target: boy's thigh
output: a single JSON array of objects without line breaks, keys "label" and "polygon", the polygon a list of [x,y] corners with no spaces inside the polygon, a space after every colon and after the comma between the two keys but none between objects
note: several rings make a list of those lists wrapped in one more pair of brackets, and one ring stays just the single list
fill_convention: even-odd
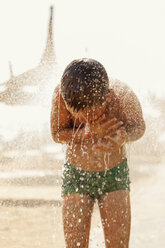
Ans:
[{"label": "boy's thigh", "polygon": [[90,207],[91,205],[92,207],[95,201],[93,198],[88,195],[84,194],[74,193],[72,194],[68,194],[63,196],[63,206],[67,206],[68,204],[70,205],[79,206],[81,205],[82,206],[86,205]]},{"label": "boy's thigh", "polygon": [[101,217],[105,217],[104,216],[112,219],[116,218],[116,219],[120,218],[121,221],[124,218],[130,218],[130,192],[127,190],[118,190],[116,191],[111,192],[104,194],[106,195],[102,195],[98,202],[99,204],[100,211]]},{"label": "boy's thigh", "polygon": [[[129,240],[130,232],[131,212],[130,201],[130,194],[128,190],[117,190],[119,191],[114,191],[106,194],[102,196],[99,200],[99,205],[100,213],[104,230],[104,233],[107,240],[111,241],[111,244],[119,242],[123,242],[123,244],[128,244]],[[122,247],[127,247],[127,245],[125,246]],[[119,246],[115,246],[113,247],[117,247]]]},{"label": "boy's thigh", "polygon": [[91,218],[92,213],[94,204],[94,200],[90,196],[77,194],[69,194],[65,196],[64,195],[63,206],[63,223],[65,238],[66,243],[68,248],[73,247],[77,247],[77,243],[80,247],[84,248],[88,247]]},{"label": "boy's thigh", "polygon": [[[87,222],[91,215],[93,210],[94,202],[95,202],[94,199],[87,195],[79,194],[67,194],[69,195],[65,195],[63,201],[63,220],[68,220],[76,226],[79,224],[79,225],[84,222]],[[78,223],[77,221],[78,218]]]}]

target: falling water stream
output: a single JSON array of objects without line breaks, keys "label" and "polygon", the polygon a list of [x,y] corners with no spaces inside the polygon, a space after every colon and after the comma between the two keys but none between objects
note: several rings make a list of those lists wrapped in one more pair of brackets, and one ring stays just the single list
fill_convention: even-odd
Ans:
[{"label": "falling water stream", "polygon": [[[61,193],[61,181],[60,179],[62,167],[64,160],[64,151],[61,146],[54,143],[50,137],[49,122],[49,116],[50,108],[39,106],[24,106],[12,107],[1,104],[0,109],[1,113],[0,134],[0,195],[1,213],[0,222],[1,226],[0,231],[0,241],[3,248],[35,247],[44,248],[44,247],[51,248],[55,247],[60,248],[64,248],[64,240],[62,222]],[[155,153],[157,152],[156,143],[146,147],[148,148],[147,155],[143,152],[146,146],[145,139],[149,139],[156,125],[149,126],[144,137],[135,144],[132,148],[128,146],[128,160],[130,168],[131,178],[131,195],[132,221],[130,245],[131,248],[156,247],[163,248],[165,244],[165,233],[164,229],[165,223],[165,186],[164,175],[165,171],[164,162],[164,156],[160,153],[154,156],[153,150],[155,146]],[[90,248],[104,247],[104,240],[98,206],[95,203],[90,236]],[[144,105],[144,115],[147,122],[152,118],[152,114],[146,113]],[[110,155],[105,153],[105,164],[109,161]],[[82,139],[82,150],[84,148]]]},{"label": "falling water stream", "polygon": [[[34,81],[40,77],[39,83],[45,88],[40,87],[37,93],[37,100],[35,104],[27,105],[7,105],[0,102],[0,208],[1,212],[0,219],[0,243],[2,248],[65,248],[62,220],[61,175],[65,158],[66,147],[55,143],[52,139],[50,129],[50,122],[51,100],[53,91],[59,80],[55,77],[56,71],[49,71],[50,68],[36,67]],[[165,233],[164,229],[165,225],[165,181],[164,179],[165,169],[164,165],[165,161],[165,135],[164,131],[165,115],[164,108],[165,102],[164,98],[157,99],[154,95],[150,94],[144,97],[142,103],[147,129],[143,138],[133,144],[127,144],[128,163],[130,168],[131,180],[131,202],[132,216],[130,248],[165,248]],[[89,247],[92,248],[105,248],[103,231],[98,206],[96,202],[93,210]],[[71,150],[75,151],[74,139],[78,131],[82,128],[82,124],[76,126],[77,116],[73,124],[73,132],[71,144]],[[81,141],[81,149],[83,157],[88,156],[86,142],[83,138]],[[105,174],[111,157],[110,153],[104,153]],[[57,119],[59,128],[60,122],[60,97],[59,96]],[[85,127],[85,134],[89,133],[88,118],[87,112],[87,123]],[[50,51],[48,46],[46,51]],[[50,25],[52,16],[50,16]],[[25,81],[29,78],[26,76]],[[81,218],[77,221],[81,222]]]},{"label": "falling water stream", "polygon": [[[162,95],[164,86],[164,54],[164,12],[165,6],[164,1],[70,1],[53,0],[43,1],[8,1],[1,1],[1,43],[0,104],[0,248],[65,248],[62,218],[61,178],[63,171],[63,166],[66,161],[66,145],[56,144],[51,137],[50,122],[51,102],[54,89],[60,81],[57,75],[61,74],[56,67],[57,60],[63,70],[68,60],[83,56],[95,57],[104,62],[109,74],[127,81],[133,89],[141,89],[135,92],[141,102],[146,124],[146,133],[140,140],[126,145],[126,152],[130,171],[131,189],[131,223],[130,248],[165,248],[165,99]],[[105,248],[103,229],[98,206],[96,200],[92,217],[89,248]],[[76,126],[77,116],[73,124],[73,133],[70,147],[74,157],[77,153],[74,140],[78,131],[82,128],[82,124]],[[10,63],[10,79],[3,83],[2,81],[7,79],[4,73],[8,59],[12,61],[13,69]],[[80,148],[84,159],[88,156],[86,139],[82,139]],[[43,37],[46,26],[43,21],[47,15],[48,6],[54,4],[50,6],[47,39]],[[19,95],[31,95],[31,104],[20,103]],[[111,158],[110,153],[104,153],[105,174]],[[34,65],[39,62],[38,66],[23,73],[22,68]],[[59,97],[57,119],[59,128],[60,124],[60,99]],[[45,39],[45,46],[40,61],[38,56],[44,45]],[[89,132],[87,115],[85,134]],[[97,165],[100,169],[102,165],[99,160]],[[161,96],[157,96],[155,92],[160,92]],[[148,88],[149,92],[143,93]],[[8,96],[4,100],[6,92]],[[81,217],[77,220],[81,223]],[[81,246],[78,241],[77,247]],[[17,76],[17,72],[22,73]]]}]

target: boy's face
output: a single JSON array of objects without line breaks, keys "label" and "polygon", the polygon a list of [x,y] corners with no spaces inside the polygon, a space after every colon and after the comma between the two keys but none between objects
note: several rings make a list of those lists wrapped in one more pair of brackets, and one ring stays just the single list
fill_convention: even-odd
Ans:
[{"label": "boy's face", "polygon": [[82,111],[81,108],[78,112],[72,108],[70,107],[66,104],[66,106],[69,112],[77,119],[79,119],[80,122],[85,124],[86,123],[90,123],[94,122],[100,117],[103,115],[106,107],[106,102],[102,103],[104,104],[97,106],[99,105],[92,107],[83,109]]},{"label": "boy's face", "polygon": [[103,116],[107,103],[110,102],[112,93],[112,91],[110,91],[107,97],[106,101],[99,105],[94,106],[89,108],[81,109],[77,112],[77,110],[75,110],[66,103],[66,100],[65,102],[67,110],[73,115],[75,119],[79,119],[80,122],[85,124],[86,123],[93,123],[94,125],[95,121],[97,121],[99,117]]}]

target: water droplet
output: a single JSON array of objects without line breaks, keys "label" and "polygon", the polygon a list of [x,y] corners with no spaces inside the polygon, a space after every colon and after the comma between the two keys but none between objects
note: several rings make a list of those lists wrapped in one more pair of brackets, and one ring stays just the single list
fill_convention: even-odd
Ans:
[{"label": "water droplet", "polygon": [[110,240],[108,239],[106,239],[107,243],[110,243]]}]

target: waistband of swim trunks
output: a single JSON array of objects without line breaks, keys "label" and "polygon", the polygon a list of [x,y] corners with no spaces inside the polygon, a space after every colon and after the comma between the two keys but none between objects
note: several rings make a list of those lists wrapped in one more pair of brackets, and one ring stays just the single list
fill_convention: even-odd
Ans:
[{"label": "waistband of swim trunks", "polygon": [[109,171],[113,172],[114,170],[114,172],[120,168],[122,166],[127,167],[127,158],[124,158],[123,161],[118,164],[112,168],[108,170],[104,171],[87,171],[75,166],[68,162],[67,161],[64,165],[64,168],[73,168],[71,169],[78,171],[76,172],[80,171],[78,172],[90,173],[97,174],[95,173],[100,174],[104,174],[106,172],[111,172]]}]

